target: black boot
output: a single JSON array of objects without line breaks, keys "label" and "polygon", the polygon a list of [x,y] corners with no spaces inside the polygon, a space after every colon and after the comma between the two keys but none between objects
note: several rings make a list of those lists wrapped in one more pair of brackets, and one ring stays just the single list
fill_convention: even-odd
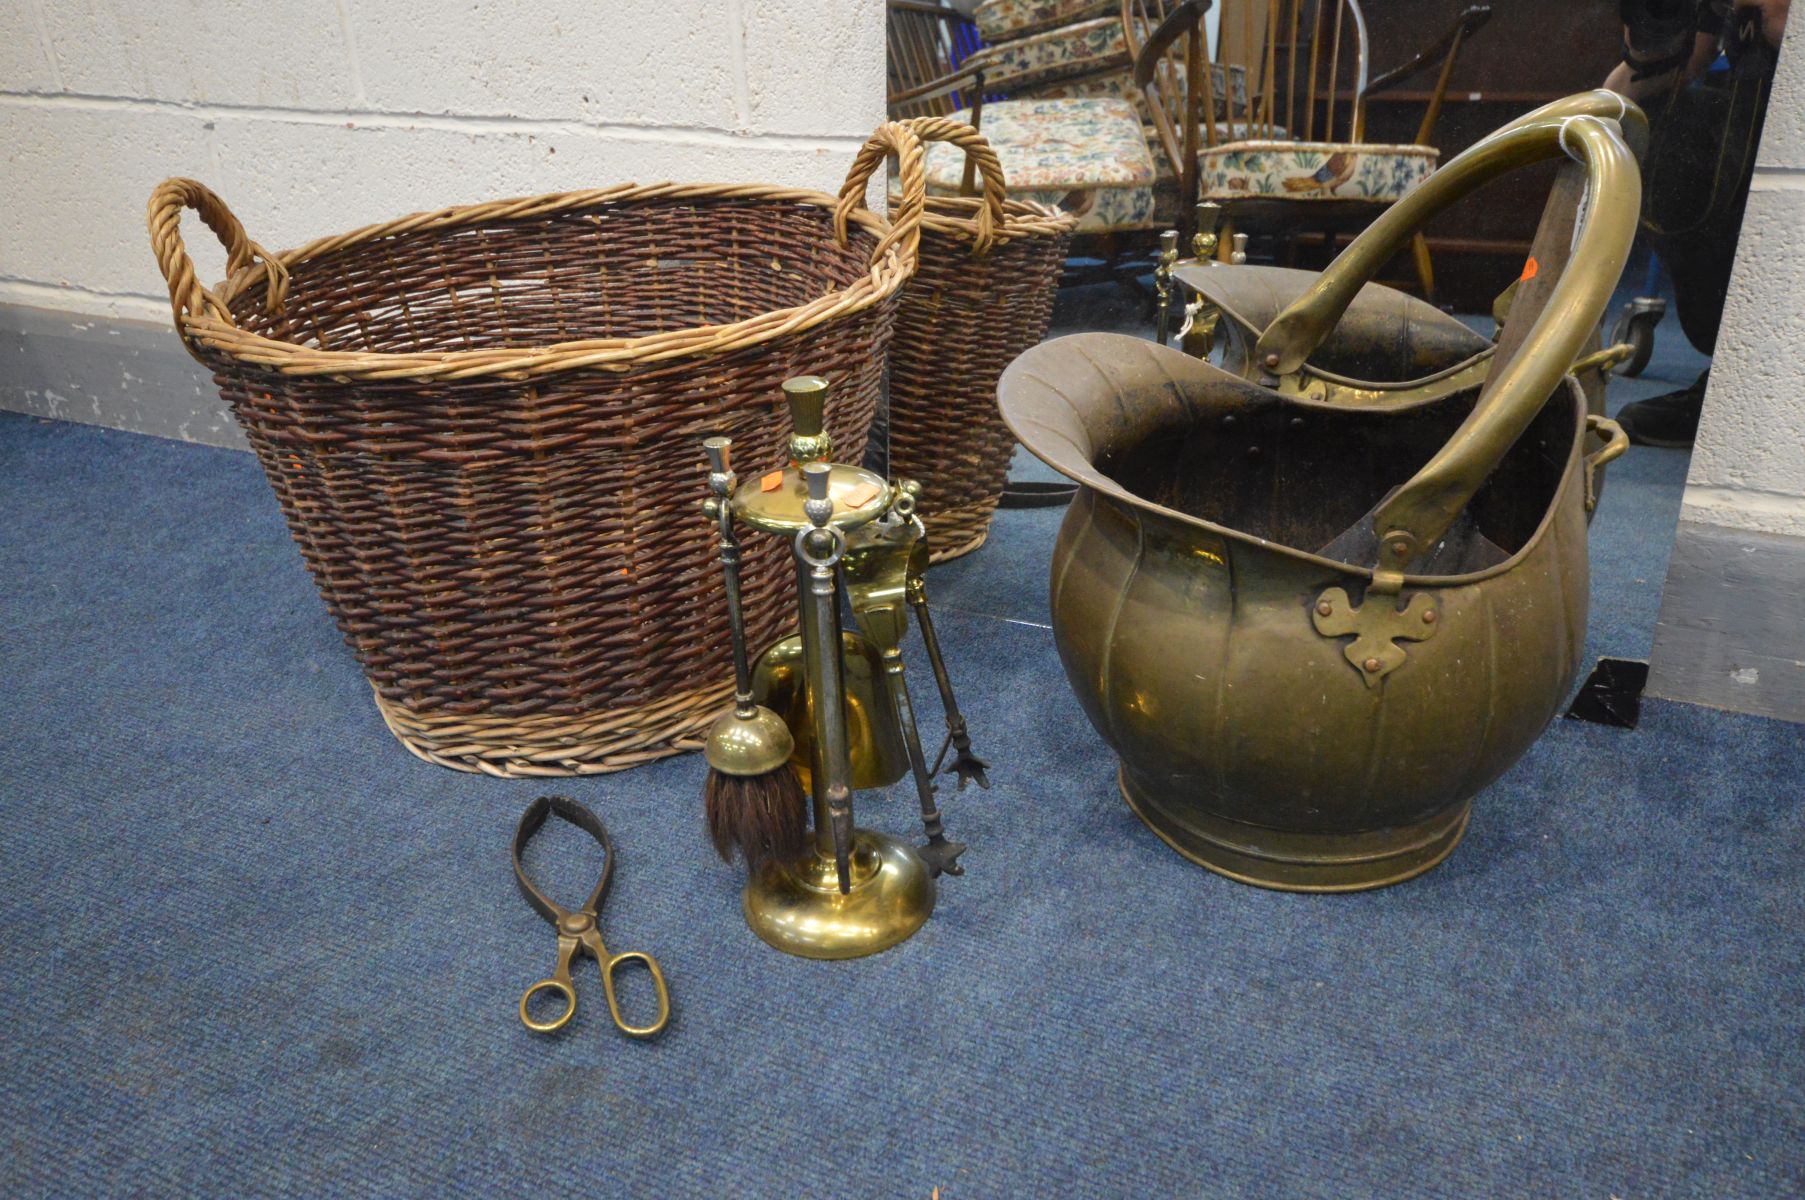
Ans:
[{"label": "black boot", "polygon": [[1625,405],[1616,418],[1633,444],[1670,448],[1690,448],[1693,444],[1702,408],[1709,372],[1707,367],[1689,387]]}]

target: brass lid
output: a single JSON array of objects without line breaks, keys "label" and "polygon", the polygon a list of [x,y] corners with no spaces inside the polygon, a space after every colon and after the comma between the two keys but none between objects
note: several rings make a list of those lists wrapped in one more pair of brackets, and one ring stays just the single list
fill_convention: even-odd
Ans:
[{"label": "brass lid", "polygon": [[[807,499],[807,485],[800,470],[793,466],[782,469],[780,483],[770,491],[764,490],[764,475],[745,478],[734,491],[731,501],[735,515],[751,527],[767,533],[787,535],[812,527],[803,507]],[[856,529],[881,516],[893,501],[892,489],[880,475],[855,465],[832,464],[829,476],[829,497],[834,501],[834,511],[829,523],[845,531]],[[853,497],[870,497],[854,507]]]}]

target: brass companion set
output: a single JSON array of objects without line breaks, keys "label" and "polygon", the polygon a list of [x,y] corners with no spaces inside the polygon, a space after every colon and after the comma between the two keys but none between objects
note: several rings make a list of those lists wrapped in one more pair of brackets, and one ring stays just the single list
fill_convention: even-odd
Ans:
[{"label": "brass companion set", "polygon": [[[259,456],[316,580],[398,738],[430,762],[509,777],[561,776],[620,769],[686,750],[704,751],[703,824],[721,858],[744,863],[743,916],[759,939],[795,956],[850,959],[901,943],[924,924],[966,848],[943,827],[940,780],[987,787],[928,608],[929,531],[947,511],[955,554],[981,545],[1016,439],[1078,486],[1051,556],[1052,634],[1073,691],[1118,762],[1121,795],[1154,832],[1183,855],[1236,880],[1296,891],[1349,891],[1410,879],[1448,856],[1468,823],[1472,799],[1524,754],[1558,709],[1579,671],[1587,618],[1587,529],[1607,464],[1627,443],[1601,406],[1605,381],[1629,347],[1601,347],[1596,330],[1636,229],[1644,117],[1628,102],[1603,91],[1568,98],[1517,120],[1448,162],[1381,214],[1323,274],[1218,262],[1207,205],[1187,262],[1169,237],[1158,288],[1185,293],[1177,348],[1142,338],[1084,333],[1042,343],[1071,220],[1009,199],[997,159],[966,124],[939,118],[885,124],[861,152],[840,195],[751,186],[632,185],[440,210],[269,254],[201,184],[171,179],[151,198],[150,229],[185,344],[214,374]],[[670,1003],[655,959],[606,951],[597,925],[614,855],[602,822],[574,800],[546,797],[523,816],[513,852],[521,892],[558,930],[558,970],[520,999],[528,1028],[558,1029],[575,1009],[571,960],[595,956],[615,1023],[636,1037],[664,1029]],[[1499,302],[1495,340],[1371,279],[1436,213],[1510,170],[1552,159],[1561,165],[1525,271]],[[530,883],[520,852],[552,814],[603,845],[602,878],[583,909],[560,909]],[[855,796],[907,782],[920,809],[920,845],[855,823]],[[960,145],[983,196],[932,199],[922,180],[923,140]],[[199,284],[179,234],[182,209],[194,207],[227,247],[229,276],[214,290]],[[935,680],[945,731],[924,743],[902,655],[912,625]],[[650,970],[658,1013],[643,1026],[622,1017],[612,977],[630,962]],[[882,474],[861,466],[889,361],[890,443],[910,450]],[[866,184],[889,156],[898,162],[891,220],[864,208]],[[527,1001],[543,991],[563,998],[563,1015],[539,1021]]]},{"label": "brass companion set", "polygon": [[[905,940],[929,917],[935,901],[935,877],[963,872],[957,861],[966,847],[945,837],[932,779],[949,753],[961,789],[969,779],[988,787],[984,762],[973,755],[929,614],[923,575],[929,554],[925,528],[914,510],[919,487],[911,481],[890,482],[859,466],[835,463],[823,420],[830,387],[816,376],[785,383],[793,421],[789,465],[740,482],[730,464],[731,438],[713,436],[703,443],[709,460],[707,515],[718,524],[736,677],[735,708],[717,719],[706,744],[708,824],[717,850],[729,861],[737,850],[751,874],[743,896],[747,924],[770,945],[803,957],[834,959],[873,953]],[[795,555],[800,634],[773,643],[750,668],[740,614],[736,522],[788,544]],[[936,763],[927,763],[905,678],[901,647],[913,608],[945,707],[948,733]],[[852,790],[894,785],[907,771],[916,789],[927,843],[918,849],[853,824]],[[799,775],[807,779],[813,802],[813,840],[808,839]],[[842,587],[858,630],[843,630],[840,617]]]}]

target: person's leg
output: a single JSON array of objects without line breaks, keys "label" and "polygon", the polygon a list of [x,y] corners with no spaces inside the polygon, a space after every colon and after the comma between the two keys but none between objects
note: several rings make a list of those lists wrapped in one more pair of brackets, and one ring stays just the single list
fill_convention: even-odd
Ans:
[{"label": "person's leg", "polygon": [[[1765,85],[1734,97],[1722,93],[1698,95],[1677,132],[1688,143],[1686,152],[1697,158],[1707,121],[1698,119],[1721,111],[1721,123],[1709,141],[1712,154],[1697,161],[1692,183],[1675,180],[1671,171],[1666,174],[1672,189],[1652,197],[1666,227],[1651,230],[1651,240],[1672,278],[1676,313],[1688,341],[1707,357],[1714,353],[1735,259],[1765,107]],[[1662,447],[1691,447],[1696,434],[1709,377],[1708,367],[1688,387],[1625,406],[1616,417],[1633,443]],[[1727,194],[1698,189],[1724,166],[1733,164],[1736,172]],[[1683,222],[1689,212],[1697,212],[1697,222]]]},{"label": "person's leg", "polygon": [[1686,387],[1625,405],[1615,418],[1633,444],[1667,448],[1689,448],[1694,442],[1709,378],[1708,366]]},{"label": "person's leg", "polygon": [[1688,236],[1666,239],[1659,252],[1672,277],[1676,315],[1689,342],[1703,355],[1713,356],[1729,286],[1746,203],[1747,185],[1744,181],[1740,195],[1720,214],[1716,214],[1699,230]]}]

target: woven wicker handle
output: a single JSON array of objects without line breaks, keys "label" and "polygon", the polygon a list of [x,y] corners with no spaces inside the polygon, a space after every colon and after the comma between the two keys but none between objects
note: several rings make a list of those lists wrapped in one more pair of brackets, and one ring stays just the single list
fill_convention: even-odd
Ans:
[{"label": "woven wicker handle", "polygon": [[983,182],[983,203],[977,214],[973,254],[983,254],[991,247],[998,231],[1002,230],[1006,219],[1004,204],[1007,198],[1007,186],[1000,160],[986,139],[968,123],[944,117],[922,117],[903,121],[924,142],[940,141],[952,144],[964,151],[967,160],[975,164]]},{"label": "woven wicker handle", "polygon": [[234,325],[230,312],[215,293],[200,283],[179,231],[184,209],[193,208],[226,248],[228,276],[259,262],[268,277],[267,305],[270,312],[278,311],[288,291],[288,270],[249,236],[223,201],[205,185],[191,179],[171,178],[156,187],[149,201],[147,219],[152,248],[169,289],[176,326],[185,341],[189,339],[185,317],[210,317]]},{"label": "woven wicker handle", "polygon": [[902,194],[900,203],[892,216],[890,231],[881,238],[871,258],[873,272],[892,246],[896,246],[905,271],[912,276],[919,263],[919,247],[926,202],[925,149],[919,137],[906,123],[886,122],[873,133],[856,157],[841,188],[834,216],[835,235],[843,246],[847,244],[850,213],[865,206],[865,195],[871,178],[881,164],[893,153],[898,159]]}]

